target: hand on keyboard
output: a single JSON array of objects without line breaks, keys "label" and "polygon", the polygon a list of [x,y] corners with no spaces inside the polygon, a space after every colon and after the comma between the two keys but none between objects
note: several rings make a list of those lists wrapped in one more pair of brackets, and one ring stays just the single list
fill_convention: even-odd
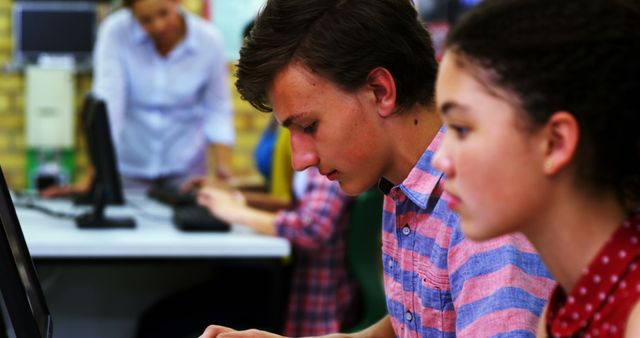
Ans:
[{"label": "hand on keyboard", "polygon": [[197,200],[199,204],[205,207],[213,214],[229,223],[242,223],[240,218],[247,208],[247,203],[242,193],[235,191],[230,191],[209,187],[205,187],[198,192]]},{"label": "hand on keyboard", "polygon": [[176,226],[180,229],[186,231],[230,231],[230,225],[224,221],[211,214],[206,208],[196,205],[192,206],[178,206],[174,208],[174,215],[173,219]]}]

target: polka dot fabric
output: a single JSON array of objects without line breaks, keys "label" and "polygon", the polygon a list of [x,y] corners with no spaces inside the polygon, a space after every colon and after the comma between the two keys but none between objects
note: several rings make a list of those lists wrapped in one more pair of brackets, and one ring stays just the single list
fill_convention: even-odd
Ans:
[{"label": "polka dot fabric", "polygon": [[585,270],[571,293],[567,295],[560,287],[556,287],[549,302],[549,309],[547,313],[547,332],[550,337],[623,337],[625,330],[627,318],[636,302],[640,299],[640,231],[640,214],[635,214],[622,225]]}]

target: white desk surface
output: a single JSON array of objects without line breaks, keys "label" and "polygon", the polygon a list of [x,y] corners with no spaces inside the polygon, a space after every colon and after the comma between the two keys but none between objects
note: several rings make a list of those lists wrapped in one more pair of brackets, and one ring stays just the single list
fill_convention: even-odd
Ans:
[{"label": "white desk surface", "polygon": [[[233,225],[231,232],[184,232],[176,229],[171,220],[172,212],[170,208],[140,195],[127,195],[127,206],[119,207],[107,207],[106,216],[131,216],[136,220],[135,229],[78,229],[72,219],[57,218],[32,209],[16,206],[18,216],[31,256],[35,258],[71,258],[75,259],[112,258],[132,259],[141,258],[272,258],[285,257],[290,254],[290,243],[285,239],[260,235],[245,226]],[[34,203],[56,211],[77,214],[87,211],[87,207],[74,207],[69,200],[38,200]]]}]

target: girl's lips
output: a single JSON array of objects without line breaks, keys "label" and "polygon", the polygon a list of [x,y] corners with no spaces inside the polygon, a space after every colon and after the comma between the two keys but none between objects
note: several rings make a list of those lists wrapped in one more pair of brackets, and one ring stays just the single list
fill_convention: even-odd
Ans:
[{"label": "girl's lips", "polygon": [[461,203],[461,199],[458,197],[448,192],[447,192],[449,196],[448,201],[448,205],[449,209],[454,210],[455,210],[457,206]]}]

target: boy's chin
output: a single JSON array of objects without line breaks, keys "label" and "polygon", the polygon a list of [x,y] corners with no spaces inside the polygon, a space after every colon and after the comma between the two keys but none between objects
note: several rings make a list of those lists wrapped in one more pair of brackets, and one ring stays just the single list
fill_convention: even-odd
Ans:
[{"label": "boy's chin", "polygon": [[355,197],[370,189],[372,187],[376,185],[374,184],[368,185],[350,181],[347,181],[339,180],[339,184],[342,191],[349,196]]}]

